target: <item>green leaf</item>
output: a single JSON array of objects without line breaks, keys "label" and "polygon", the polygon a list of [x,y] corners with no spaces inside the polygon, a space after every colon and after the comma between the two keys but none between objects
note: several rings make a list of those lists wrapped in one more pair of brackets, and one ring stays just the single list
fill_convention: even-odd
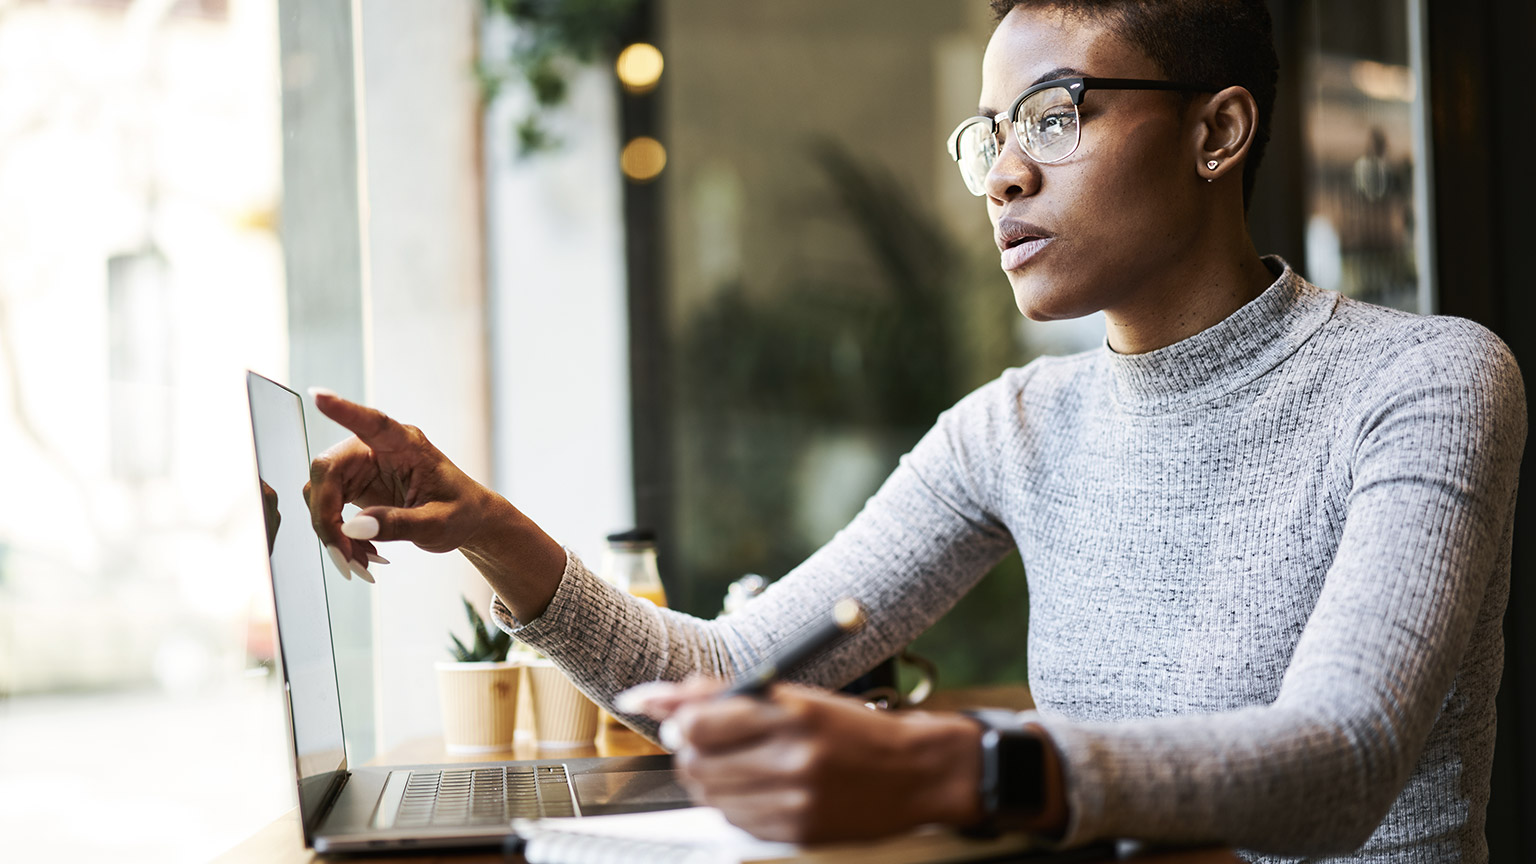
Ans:
[{"label": "green leaf", "polygon": [[451,655],[459,662],[473,662],[474,658],[470,651],[466,648],[456,635],[450,633],[450,637],[454,644],[449,649]]},{"label": "green leaf", "polygon": [[521,120],[516,127],[516,133],[518,141],[518,156],[527,157],[536,153],[555,149],[558,145],[558,140],[551,136],[542,125],[537,115],[529,115]]},{"label": "green leaf", "polygon": [[473,654],[477,660],[484,658],[490,652],[490,638],[483,621],[471,601],[466,597],[461,597],[467,616],[471,624],[473,635]]},{"label": "green leaf", "polygon": [[511,635],[503,631],[499,631],[492,641],[492,655],[490,659],[497,661],[504,661],[507,657],[513,642]]},{"label": "green leaf", "polygon": [[524,66],[524,72],[537,104],[546,108],[557,106],[565,102],[569,89],[566,77],[547,56],[539,56]]}]

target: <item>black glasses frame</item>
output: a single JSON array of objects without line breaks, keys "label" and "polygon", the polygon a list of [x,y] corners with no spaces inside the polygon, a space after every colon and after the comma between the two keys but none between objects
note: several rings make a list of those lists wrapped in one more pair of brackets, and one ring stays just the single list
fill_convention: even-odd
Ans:
[{"label": "black glasses frame", "polygon": [[[1031,96],[1044,90],[1058,88],[1067,90],[1075,111],[1079,108],[1084,97],[1089,90],[1136,90],[1192,92],[1217,92],[1224,88],[1208,85],[1164,80],[1092,77],[1069,77],[1037,83],[1026,89],[1014,100],[1006,112],[996,115],[978,115],[963,122],[948,136],[947,147],[952,158],[958,163],[963,157],[959,150],[959,136],[970,126],[979,122],[989,122],[991,135],[997,144],[999,154],[1005,145],[999,133],[999,118],[1004,116],[1009,124],[1015,123],[1023,103]],[[1079,130],[1078,141],[1069,152],[1053,160],[1033,160],[1043,164],[1052,164],[1069,158],[1080,144],[1082,134]]]}]

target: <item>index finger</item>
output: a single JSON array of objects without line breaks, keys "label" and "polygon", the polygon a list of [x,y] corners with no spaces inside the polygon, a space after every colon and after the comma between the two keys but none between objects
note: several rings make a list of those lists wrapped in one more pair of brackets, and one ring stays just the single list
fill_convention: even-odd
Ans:
[{"label": "index finger", "polygon": [[371,448],[382,451],[406,449],[411,443],[404,426],[377,409],[352,402],[327,389],[317,387],[309,389],[316,406],[321,412],[351,432]]}]

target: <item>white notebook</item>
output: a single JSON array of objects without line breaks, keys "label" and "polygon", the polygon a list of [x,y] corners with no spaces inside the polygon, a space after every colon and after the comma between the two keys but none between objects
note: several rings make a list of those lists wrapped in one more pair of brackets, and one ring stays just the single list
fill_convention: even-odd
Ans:
[{"label": "white notebook", "polygon": [[577,818],[555,818],[513,821],[514,830],[528,842],[523,854],[530,864],[580,864],[621,861],[627,864],[772,864],[779,862],[825,862],[829,864],[928,864],[975,861],[1023,853],[1041,846],[1023,835],[1011,835],[989,840],[968,839],[936,826],[882,841],[808,846],[762,841],[726,821],[720,810],[706,806],[653,812]]}]

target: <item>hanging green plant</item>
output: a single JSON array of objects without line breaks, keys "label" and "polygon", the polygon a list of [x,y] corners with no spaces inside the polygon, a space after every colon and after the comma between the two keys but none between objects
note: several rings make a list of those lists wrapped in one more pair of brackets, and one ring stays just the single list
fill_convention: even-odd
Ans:
[{"label": "hanging green plant", "polygon": [[559,148],[560,142],[549,130],[546,121],[548,114],[564,104],[569,94],[569,78],[579,66],[613,55],[626,33],[632,30],[638,0],[482,0],[486,15],[503,17],[516,26],[504,57],[482,57],[476,68],[484,103],[491,103],[510,79],[527,83],[535,105],[516,121],[515,130],[519,157]]}]

